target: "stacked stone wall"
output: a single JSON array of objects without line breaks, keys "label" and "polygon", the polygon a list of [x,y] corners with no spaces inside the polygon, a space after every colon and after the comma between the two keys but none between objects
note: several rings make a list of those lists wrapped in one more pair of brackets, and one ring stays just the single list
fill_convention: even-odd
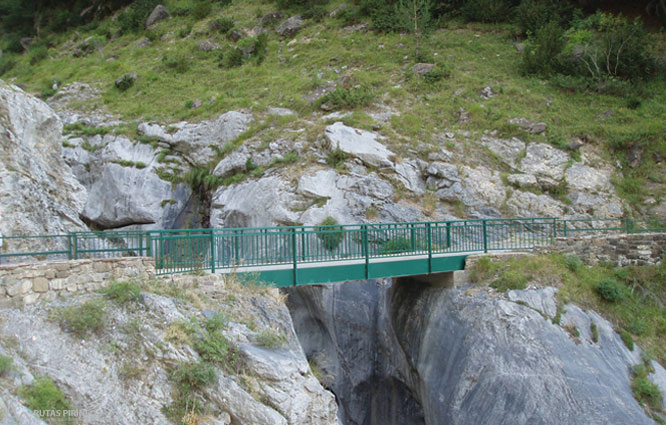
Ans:
[{"label": "stacked stone wall", "polygon": [[154,259],[146,257],[132,257],[131,258],[93,259],[58,261],[0,266],[0,305],[14,305],[18,303],[33,304],[41,299],[51,299],[60,293],[98,290],[114,280],[139,279],[151,279],[155,277],[155,268]]},{"label": "stacked stone wall", "polygon": [[666,254],[666,233],[636,233],[632,234],[589,235],[564,238],[557,238],[554,244],[550,245],[535,247],[533,253],[550,253],[555,252],[567,254],[577,254],[585,263],[596,264],[600,262],[609,262],[617,266],[638,265],[653,265],[659,263]]}]

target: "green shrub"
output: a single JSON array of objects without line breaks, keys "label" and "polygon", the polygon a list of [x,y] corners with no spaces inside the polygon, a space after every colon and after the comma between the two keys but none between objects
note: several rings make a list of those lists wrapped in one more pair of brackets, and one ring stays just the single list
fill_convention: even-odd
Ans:
[{"label": "green shrub", "polygon": [[426,73],[422,75],[424,81],[429,84],[433,84],[450,77],[451,73],[450,69],[438,69]]},{"label": "green shrub", "polygon": [[661,411],[662,405],[662,395],[658,387],[650,381],[648,377],[652,369],[648,366],[649,362],[645,364],[639,364],[632,367],[633,374],[632,379],[631,388],[635,398],[643,405],[647,405],[652,411]]},{"label": "green shrub", "polygon": [[120,77],[118,81],[115,85],[116,88],[122,92],[126,91],[134,85],[135,80],[132,75],[128,74],[124,74],[124,75]]},{"label": "green shrub", "polygon": [[383,243],[380,251],[383,254],[389,254],[402,253],[411,251],[411,242],[409,239],[402,237],[397,237],[397,238],[389,240]]},{"label": "green shrub", "polygon": [[195,362],[181,364],[178,368],[172,372],[170,377],[176,384],[182,395],[188,395],[197,390],[203,389],[213,384],[217,379],[217,372],[212,365],[204,362],[196,363]]},{"label": "green shrub", "polygon": [[209,332],[216,332],[220,330],[225,329],[228,325],[228,320],[224,314],[219,313],[205,320],[204,324],[204,328]]},{"label": "green shrub", "polygon": [[189,59],[183,54],[176,54],[174,55],[167,55],[163,56],[162,61],[164,66],[168,69],[174,70],[176,72],[181,74],[186,72],[189,68]]},{"label": "green shrub", "polygon": [[102,300],[90,300],[78,307],[68,307],[59,311],[59,323],[62,328],[73,332],[77,335],[81,337],[85,336],[90,333],[98,333],[104,328],[106,315],[105,305]]},{"label": "green shrub", "polygon": [[321,22],[326,16],[328,12],[325,6],[320,4],[316,4],[311,6],[304,10],[304,11],[301,15],[303,19],[310,19],[316,22]]},{"label": "green shrub", "polygon": [[41,46],[31,47],[28,53],[29,58],[29,62],[31,65],[35,65],[44,59],[48,57],[48,48],[43,45],[39,45]]},{"label": "green shrub", "polygon": [[348,157],[347,154],[338,147],[336,149],[331,151],[327,154],[327,158],[326,160],[327,164],[336,169],[342,166]]},{"label": "green shrub", "polygon": [[207,17],[211,13],[212,7],[211,3],[207,1],[197,0],[194,6],[191,11],[192,16],[197,20],[201,20]]},{"label": "green shrub", "polygon": [[131,302],[135,303],[141,301],[141,290],[139,286],[132,282],[115,282],[102,291],[106,296],[108,298],[121,305],[125,305]]},{"label": "green shrub", "polygon": [[350,89],[339,88],[329,93],[322,97],[316,102],[316,106],[319,107],[325,103],[329,108],[337,110],[340,109],[352,109],[369,106],[374,98],[373,92],[363,87]]},{"label": "green shrub", "polygon": [[572,255],[567,255],[565,258],[565,265],[569,270],[573,272],[577,272],[583,264],[580,258],[575,254],[570,254]]},{"label": "green shrub", "polygon": [[230,344],[226,337],[221,333],[217,331],[211,332],[206,331],[196,338],[194,342],[194,347],[204,361],[215,362],[222,364],[226,364],[228,360],[228,356],[231,352],[230,348]]},{"label": "green shrub", "polygon": [[554,0],[522,0],[515,10],[514,19],[520,28],[523,34],[531,34],[540,28],[551,22],[556,22],[560,25],[566,25],[570,20],[572,16],[572,8],[565,2]]},{"label": "green shrub", "polygon": [[0,76],[1,76],[13,69],[15,65],[15,61],[13,57],[13,56],[10,55],[5,53],[0,57]]},{"label": "green shrub", "polygon": [[605,300],[613,303],[621,301],[624,297],[622,288],[618,282],[614,279],[608,278],[600,281],[596,288],[596,292]]},{"label": "green shrub", "polygon": [[497,279],[494,280],[489,286],[501,292],[504,292],[508,290],[521,290],[525,289],[530,278],[523,270],[513,268],[509,268],[502,271]]},{"label": "green shrub", "polygon": [[212,31],[216,31],[224,35],[228,34],[232,30],[234,26],[234,20],[231,18],[223,17],[215,20],[211,22],[210,27]]},{"label": "green shrub", "polygon": [[12,370],[13,358],[9,356],[0,355],[0,376]]},{"label": "green shrub", "polygon": [[219,52],[218,62],[219,66],[228,69],[241,66],[243,63],[243,52],[240,48],[236,47],[232,47],[223,51]]},{"label": "green shrub", "polygon": [[144,28],[146,19],[153,10],[160,2],[160,0],[136,0],[124,11],[118,14],[117,21],[119,28],[119,33],[124,34],[131,32],[137,32]]},{"label": "green shrub", "polygon": [[56,416],[58,424],[71,424],[72,420],[66,420],[67,417],[61,413],[63,411],[72,410],[72,406],[64,394],[54,383],[51,379],[45,376],[37,376],[32,385],[21,387],[18,392],[19,396],[25,399],[26,406],[34,411],[49,411],[60,412],[60,415]]},{"label": "green shrub", "polygon": [[515,2],[511,0],[467,0],[461,10],[462,16],[468,21],[473,21],[491,23],[504,22],[511,16],[513,8]]},{"label": "green shrub", "polygon": [[320,223],[321,227],[316,228],[317,236],[322,242],[325,249],[332,251],[338,247],[344,236],[341,226],[337,226],[338,222],[335,218],[329,216]]},{"label": "green shrub", "polygon": [[625,345],[630,351],[634,351],[634,343],[632,335],[628,332],[623,330],[619,333],[622,340]]},{"label": "green shrub", "polygon": [[552,21],[545,26],[536,30],[536,32],[528,38],[523,55],[521,67],[525,74],[535,74],[548,75],[561,70],[560,55],[564,46],[564,32],[556,22]]},{"label": "green shrub", "polygon": [[258,344],[266,348],[273,349],[280,348],[284,346],[287,342],[285,337],[282,333],[268,330],[265,330],[258,334],[256,338]]},{"label": "green shrub", "polygon": [[565,33],[566,44],[563,50],[567,74],[586,76],[598,81],[618,77],[630,80],[644,80],[650,78],[656,70],[656,62],[651,53],[651,37],[644,27],[640,18],[630,20],[622,16],[615,16],[609,13],[596,12],[596,14],[573,22],[571,28]]}]

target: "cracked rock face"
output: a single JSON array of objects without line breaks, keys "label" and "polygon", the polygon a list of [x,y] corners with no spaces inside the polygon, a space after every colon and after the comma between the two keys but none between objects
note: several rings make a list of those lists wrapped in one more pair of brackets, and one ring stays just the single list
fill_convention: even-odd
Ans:
[{"label": "cracked rock face", "polygon": [[[431,287],[405,278],[387,284],[371,281],[292,289],[288,301],[299,337],[308,357],[321,368],[325,383],[338,395],[342,419],[346,425],[401,423],[437,425],[553,424],[576,423],[603,424],[614,423],[653,424],[633,396],[630,385],[630,367],[642,361],[639,349],[629,351],[609,323],[594,312],[585,312],[573,304],[565,306],[560,327],[551,321],[556,312],[553,289],[512,291],[507,298],[469,287],[446,289]],[[581,336],[573,337],[565,328],[576,326]],[[598,340],[593,341],[591,325],[597,326]],[[390,383],[390,395],[382,391]],[[654,381],[663,376],[655,373]]]},{"label": "cracked rock face", "polygon": [[[70,168],[62,158],[61,138],[62,124],[51,108],[41,101],[25,93],[16,87],[7,85],[0,80],[0,194],[0,211],[2,215],[0,219],[0,230],[4,236],[17,235],[58,234],[87,229],[79,217],[87,198],[86,189],[77,181]],[[50,249],[61,249],[57,242],[45,241]],[[46,246],[41,242],[33,247],[43,251]],[[27,244],[24,248],[30,248]]]}]

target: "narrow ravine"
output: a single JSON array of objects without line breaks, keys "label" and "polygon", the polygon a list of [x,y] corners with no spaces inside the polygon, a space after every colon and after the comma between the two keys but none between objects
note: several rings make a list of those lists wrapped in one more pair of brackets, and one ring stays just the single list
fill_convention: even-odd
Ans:
[{"label": "narrow ravine", "polygon": [[[408,278],[381,281],[366,281],[288,289],[288,304],[300,342],[322,383],[336,395],[343,425],[401,424],[406,425],[552,424],[575,423],[603,424],[612,423],[653,424],[633,397],[630,385],[630,366],[641,361],[639,351],[630,352],[608,322],[592,311],[584,312],[574,305],[567,305],[560,325],[553,324],[547,313],[472,285],[453,289],[431,287]],[[589,329],[593,322],[600,333],[596,342],[584,333],[575,339],[561,326],[575,322],[580,329]],[[542,305],[552,297],[554,292],[533,289],[522,291]]]}]

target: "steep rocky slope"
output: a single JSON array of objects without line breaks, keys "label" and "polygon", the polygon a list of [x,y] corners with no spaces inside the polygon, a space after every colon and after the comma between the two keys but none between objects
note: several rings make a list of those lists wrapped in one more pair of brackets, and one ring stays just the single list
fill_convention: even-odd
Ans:
[{"label": "steep rocky slope", "polygon": [[[17,394],[43,376],[53,381],[69,399],[72,409],[81,412],[85,424],[167,424],[180,421],[183,413],[196,412],[193,402],[197,402],[201,411],[187,423],[212,424],[338,424],[335,400],[332,394],[323,389],[312,373],[294,332],[289,314],[278,291],[259,288],[247,288],[212,277],[188,277],[145,283],[139,302],[131,301],[121,305],[106,300],[102,329],[82,334],[79,328],[63,323],[62,315],[69,310],[84,314],[79,307],[92,300],[98,303],[105,298],[99,294],[72,295],[29,307],[0,309],[0,355],[13,358],[12,368],[4,374],[0,371],[0,424],[44,424],[18,401]],[[200,365],[214,353],[225,356],[212,361],[215,378],[191,394],[185,394],[177,373],[188,365]],[[92,327],[93,317],[88,309],[86,326]],[[188,375],[195,383],[198,375]]]}]

